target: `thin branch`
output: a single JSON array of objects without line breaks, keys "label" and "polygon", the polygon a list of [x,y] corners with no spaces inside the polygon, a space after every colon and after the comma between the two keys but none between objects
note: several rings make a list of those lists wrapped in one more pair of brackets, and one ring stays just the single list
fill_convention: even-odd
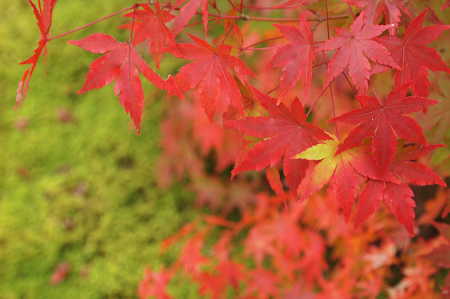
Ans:
[{"label": "thin branch", "polygon": [[237,10],[235,5],[232,0],[227,0],[227,1],[231,6],[234,10]]},{"label": "thin branch", "polygon": [[[272,41],[277,40],[284,38],[284,36],[278,36],[276,37],[270,38],[259,41],[246,46],[240,49],[241,53],[243,51],[251,50],[272,49],[272,47],[260,48],[255,48],[253,47],[259,44]],[[317,41],[313,43],[316,44],[324,43],[326,41]]]},{"label": "thin branch", "polygon": [[330,29],[329,20],[328,5],[328,0],[325,0],[326,12],[326,19],[327,33],[327,37],[329,41],[330,38]]},{"label": "thin branch", "polygon": [[270,47],[264,47],[254,48],[250,48],[246,47],[245,49],[241,49],[241,51],[261,51],[272,50],[277,48],[277,46],[274,46]]},{"label": "thin branch", "polygon": [[327,61],[326,62],[322,62],[315,65],[313,65],[313,69],[316,68],[320,67],[321,66],[326,65],[330,62]]},{"label": "thin branch", "polygon": [[[297,18],[278,18],[264,17],[260,17],[244,15],[235,16],[229,15],[222,15],[210,14],[210,16],[215,17],[219,19],[233,19],[245,21],[249,21],[270,22],[276,23],[289,22],[297,22],[300,20]],[[317,22],[321,22],[330,20],[334,20],[345,19],[349,17],[348,15],[338,15],[336,16],[329,16],[325,18],[312,18],[308,19],[308,21]]]},{"label": "thin branch", "polygon": [[279,88],[280,84],[278,83],[276,87],[273,88],[267,92],[265,93],[269,95],[271,94]]},{"label": "thin branch", "polygon": [[346,80],[350,88],[355,91],[357,90],[350,80],[347,74],[345,73],[347,72],[343,72],[344,77]]},{"label": "thin branch", "polygon": [[[209,16],[218,18],[219,19],[233,19],[245,21],[249,21],[272,22],[298,22],[300,18],[277,18],[263,17],[249,16],[244,14],[238,15],[229,15],[213,14],[209,14]],[[349,17],[348,15],[337,15],[335,16],[319,17],[307,19],[308,21],[315,22],[322,22],[326,20],[336,20],[345,19]],[[181,9],[177,7],[173,8],[169,4],[164,7],[173,10],[178,11]],[[201,12],[196,12],[197,15],[201,15]]]},{"label": "thin branch", "polygon": [[135,4],[135,5],[125,8],[122,9],[91,22],[82,26],[78,27],[75,28],[66,32],[53,36],[49,37],[47,40],[49,41],[61,38],[71,34],[85,29],[91,26],[123,13],[133,9],[139,4]]},{"label": "thin branch", "polygon": [[299,8],[305,5],[301,4],[292,4],[294,5],[286,6],[280,6],[282,5],[269,7],[268,6],[264,6],[248,5],[244,7],[248,9],[261,10],[277,10],[292,9]]},{"label": "thin branch", "polygon": [[[336,118],[336,111],[335,100],[333,88],[333,84],[331,83],[329,86],[330,95],[331,99],[332,107],[332,113],[333,119]],[[335,129],[336,135],[338,138],[339,140],[339,131],[337,122],[335,122]]]},{"label": "thin branch", "polygon": [[[66,32],[49,37],[47,41],[58,39],[79,31],[83,30],[91,26],[126,12],[135,8],[140,5],[137,3],[129,7],[124,8],[105,16],[95,20],[89,23],[75,28]],[[272,23],[291,22],[297,22],[300,20],[297,18],[277,18],[263,17],[259,17],[244,15],[234,16],[230,15],[210,14],[210,16],[220,19],[233,19],[245,21],[274,22]],[[309,21],[318,22],[333,20],[345,19],[349,17],[348,15],[339,15],[335,16],[328,16],[325,18],[320,18],[322,17],[308,19]],[[179,10],[179,8],[171,8],[175,10]],[[198,11],[197,14],[201,14]]]},{"label": "thin branch", "polygon": [[279,37],[275,37],[262,40],[251,44],[244,47],[240,49],[240,51],[244,51],[254,47],[255,46],[259,44],[276,40],[283,38],[285,37],[283,36],[277,36]]},{"label": "thin branch", "polygon": [[[333,88],[333,84],[334,80],[331,82],[330,83],[328,88],[329,90],[331,99],[332,107],[332,111],[333,119],[336,117],[335,100]],[[329,17],[328,4],[328,0],[325,0],[326,14],[327,35],[328,39],[330,39],[330,29],[329,20],[328,15]],[[338,127],[336,122],[335,125],[335,129],[336,135],[339,139],[339,132]]]},{"label": "thin branch", "polygon": [[328,89],[329,85],[329,84],[326,86],[325,86],[317,97],[312,100],[314,101],[312,101],[308,111],[306,114],[306,118],[308,118],[312,112],[313,110],[313,109],[318,101],[324,94],[327,89]]}]

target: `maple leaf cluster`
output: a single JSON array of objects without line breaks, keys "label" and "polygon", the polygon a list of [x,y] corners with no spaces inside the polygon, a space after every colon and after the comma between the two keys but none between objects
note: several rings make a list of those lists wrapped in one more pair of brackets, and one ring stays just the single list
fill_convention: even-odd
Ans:
[{"label": "maple leaf cluster", "polygon": [[[441,113],[433,120],[426,114],[435,107],[448,107],[445,100],[432,99],[443,92],[438,80],[448,80],[450,69],[433,45],[450,29],[432,8],[425,8],[418,1],[382,0],[351,0],[225,1],[187,0],[138,3],[101,19],[122,15],[126,21],[120,28],[128,31],[128,39],[120,41],[105,33],[96,33],[68,43],[99,55],[90,66],[79,94],[114,83],[114,92],[139,133],[146,102],[141,77],[167,95],[167,116],[161,126],[163,155],[156,167],[161,188],[185,176],[200,205],[207,205],[223,216],[206,216],[204,222],[191,224],[176,240],[187,239],[178,261],[169,268],[158,271],[148,270],[139,288],[140,297],[171,298],[167,290],[173,277],[184,271],[198,284],[201,295],[222,298],[229,288],[243,298],[374,298],[384,291],[396,298],[434,294],[435,288],[430,277],[441,268],[448,268],[449,239],[441,237],[413,244],[385,211],[390,211],[411,237],[420,234],[420,225],[428,225],[448,237],[448,225],[441,220],[447,218],[450,206],[446,184],[440,175],[449,175],[448,170],[438,174],[430,164],[429,154],[444,145],[430,143],[423,128],[445,122]],[[49,35],[55,0],[30,1],[40,29],[41,38],[33,56],[21,63],[30,65],[19,83],[17,101],[21,102],[26,95],[32,74],[48,42],[88,27],[84,26],[56,36]],[[413,186],[440,185],[440,195],[433,199],[436,206],[415,222],[415,215],[422,203],[414,201]],[[405,272],[402,281],[395,285],[386,284],[390,266],[401,264]],[[176,57],[183,65],[164,78],[160,76],[162,63]],[[209,249],[206,240],[218,226],[222,229],[219,241]],[[410,256],[398,260],[395,254],[408,246],[414,249]],[[231,248],[237,244],[240,235],[243,252],[234,255]],[[238,259],[251,259],[255,265],[247,267]],[[253,24],[272,22],[271,29]],[[327,256],[327,248],[334,248],[334,257]],[[450,289],[449,277],[443,291]],[[448,1],[438,8],[447,10]],[[237,219],[231,219],[234,211],[238,211]],[[444,143],[443,137],[432,142]],[[373,245],[377,235],[380,244]]]},{"label": "maple leaf cluster", "polygon": [[[190,280],[198,286],[198,296],[202,298],[226,298],[226,294],[235,298],[376,298],[383,293],[392,298],[441,298],[449,287],[450,277],[448,273],[441,292],[436,290],[437,285],[432,278],[445,268],[449,268],[450,226],[442,222],[435,222],[435,218],[448,218],[448,190],[442,190],[437,196],[428,202],[418,222],[425,226],[429,225],[439,229],[441,235],[428,241],[414,242],[402,228],[386,213],[381,213],[369,220],[366,228],[356,230],[338,215],[340,203],[336,200],[331,200],[324,195],[316,194],[308,201],[298,202],[290,201],[287,208],[280,209],[280,202],[286,208],[285,194],[281,193],[274,195],[258,194],[255,209],[246,209],[238,221],[233,221],[220,216],[208,215],[184,226],[178,233],[166,239],[162,246],[162,255],[178,252],[179,258],[176,262],[166,267],[147,269],[140,284],[138,293],[141,298],[178,298],[170,295],[180,278]],[[393,269],[401,269],[402,275],[393,282]],[[408,254],[402,254],[406,249]]]}]

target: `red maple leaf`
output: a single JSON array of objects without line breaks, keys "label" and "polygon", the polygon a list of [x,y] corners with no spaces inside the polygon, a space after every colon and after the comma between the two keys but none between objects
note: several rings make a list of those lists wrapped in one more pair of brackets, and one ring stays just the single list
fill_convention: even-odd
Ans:
[{"label": "red maple leaf", "polygon": [[136,45],[145,42],[147,43],[149,53],[153,58],[158,68],[162,54],[170,50],[176,49],[175,37],[172,31],[169,30],[165,24],[175,18],[168,11],[161,9],[158,1],[154,5],[154,10],[147,4],[139,4],[140,9],[127,14],[125,16],[134,19],[129,23],[120,27],[122,28],[126,28],[133,31],[133,44]]},{"label": "red maple leaf", "polygon": [[430,83],[428,79],[428,70],[437,71],[444,71],[450,74],[450,69],[442,60],[439,54],[432,48],[425,46],[440,36],[444,31],[450,29],[450,25],[437,25],[422,27],[426,15],[428,11],[427,9],[411,22],[406,30],[404,37],[401,39],[395,36],[387,36],[376,39],[381,43],[389,50],[394,60],[401,68],[396,71],[395,78],[397,86],[399,86],[409,82],[413,82],[413,89],[416,94],[424,96],[428,96]]},{"label": "red maple leaf", "polygon": [[203,40],[190,34],[191,39],[195,42],[192,44],[178,44],[177,48],[184,59],[193,60],[192,62],[182,67],[174,79],[174,84],[169,88],[169,92],[180,95],[184,92],[190,89],[194,89],[195,94],[200,101],[208,116],[212,119],[214,115],[222,116],[231,106],[239,111],[243,111],[242,98],[241,93],[237,82],[233,75],[243,82],[246,82],[248,76],[252,75],[252,73],[241,60],[230,55],[231,47],[226,45],[221,45],[217,47],[213,47]]},{"label": "red maple leaf", "polygon": [[[205,32],[207,32],[208,20],[208,0],[188,0],[188,3],[181,8],[178,16],[174,19],[172,29],[175,34],[177,34],[183,30],[183,29],[188,23],[192,17],[196,14],[198,9],[201,8],[202,10],[202,19],[203,25]],[[177,2],[180,4],[184,2],[183,0]]]},{"label": "red maple leaf", "polygon": [[213,273],[201,273],[198,278],[200,286],[200,292],[203,296],[207,296],[208,292],[210,294],[212,299],[216,299],[223,298],[223,294],[226,293],[228,287],[231,286],[235,289],[237,289],[240,281],[241,281],[245,278],[242,265],[229,260],[223,260],[216,266]]},{"label": "red maple leaf", "polygon": [[274,237],[271,231],[267,229],[267,225],[264,223],[252,227],[245,241],[245,251],[247,255],[252,257],[258,265],[261,265],[266,256],[271,256],[275,255],[277,250],[273,241]]},{"label": "red maple leaf", "polygon": [[32,75],[38,62],[40,57],[45,50],[46,44],[47,46],[49,32],[52,24],[52,16],[54,7],[56,4],[57,0],[43,0],[41,4],[41,0],[38,0],[38,6],[32,0],[28,0],[28,2],[32,8],[39,28],[40,34],[40,39],[37,48],[35,48],[33,55],[24,61],[20,62],[20,64],[30,64],[30,68],[26,69],[18,85],[16,97],[16,105],[19,105],[24,99],[26,97]]},{"label": "red maple leaf", "polygon": [[338,152],[360,145],[366,137],[372,137],[372,150],[377,164],[380,170],[384,170],[388,168],[394,156],[396,147],[396,139],[401,138],[416,143],[425,144],[426,141],[421,128],[413,118],[405,115],[414,112],[420,111],[437,102],[423,97],[415,96],[405,96],[405,92],[408,87],[407,85],[390,93],[382,104],[377,98],[366,96],[359,96],[357,97],[362,107],[335,118],[333,121],[340,121],[359,125],[351,131],[348,136],[340,147]]},{"label": "red maple leaf", "polygon": [[370,179],[360,197],[355,217],[355,223],[360,224],[372,214],[373,214],[382,201],[389,209],[406,228],[410,234],[413,234],[414,206],[413,193],[408,184],[423,185],[430,185],[437,184],[442,186],[446,186],[445,182],[432,170],[426,166],[416,161],[437,146],[408,146],[399,153],[396,159],[385,172],[380,172],[376,165],[374,160],[371,155],[367,152],[354,157],[351,163],[354,168],[363,175]]},{"label": "red maple leaf", "polygon": [[224,129],[222,125],[215,122],[210,121],[204,110],[201,106],[199,102],[192,102],[192,117],[189,121],[193,122],[192,131],[193,136],[200,146],[201,151],[205,156],[213,150],[215,151],[217,160],[216,163],[216,169],[220,171],[223,170],[233,163],[242,146],[241,137],[239,133],[233,130]]},{"label": "red maple leaf", "polygon": [[437,184],[443,186],[447,185],[433,170],[421,163],[416,161],[439,146],[431,145],[408,145],[408,146],[401,148],[394,161],[389,166],[387,171],[382,172],[378,169],[374,157],[367,151],[361,154],[353,156],[351,163],[359,173],[371,179],[389,182],[396,184],[404,184],[427,185]]},{"label": "red maple leaf", "polygon": [[[386,23],[390,24],[399,25],[400,19],[402,12],[410,16],[411,14],[405,5],[404,1],[400,0],[343,0],[352,5],[354,5],[360,8],[364,8],[366,16],[371,22],[376,20],[379,17],[384,15],[385,17]],[[389,30],[392,35],[395,34],[395,29],[394,27]]]},{"label": "red maple leaf", "polygon": [[[307,165],[292,158],[300,152],[312,146],[322,140],[331,138],[326,133],[319,128],[307,122],[303,106],[297,98],[288,109],[284,104],[276,105],[276,100],[253,89],[256,98],[269,113],[271,116],[249,117],[239,120],[230,120],[226,122],[226,125],[242,132],[247,135],[265,139],[258,143],[249,151],[244,156],[242,160],[238,162],[232,172],[233,176],[241,172],[251,170],[260,170],[268,166],[274,166],[284,156],[284,163],[283,168],[288,180],[295,184],[299,184],[299,179],[292,177],[296,175],[292,167],[296,165],[304,169]],[[297,186],[289,186],[295,190]]]},{"label": "red maple leaf", "polygon": [[396,217],[400,223],[404,224],[410,235],[414,235],[414,222],[415,212],[414,214],[415,201],[412,199],[414,194],[407,184],[397,184],[381,181],[369,180],[360,196],[355,216],[355,224],[358,225],[363,222],[378,209],[378,208],[382,201]]},{"label": "red maple leaf", "polygon": [[326,78],[325,86],[347,69],[351,79],[358,90],[359,94],[366,94],[368,87],[368,81],[373,71],[369,60],[379,64],[394,68],[398,68],[398,64],[394,61],[389,52],[383,45],[374,39],[388,29],[393,27],[390,25],[376,25],[366,22],[364,13],[361,13],[350,27],[350,31],[339,29],[338,36],[327,41],[319,47],[319,50],[329,51],[330,50],[337,50],[328,65],[327,80]]},{"label": "red maple leaf", "polygon": [[274,273],[269,271],[262,268],[254,269],[250,274],[250,280],[248,281],[248,285],[245,294],[251,294],[256,293],[256,298],[261,299],[275,298],[279,297],[280,288],[278,286],[278,277]]},{"label": "red maple leaf", "polygon": [[120,98],[120,101],[126,112],[129,113],[134,123],[135,129],[139,132],[141,123],[144,99],[141,81],[138,74],[141,73],[151,82],[160,88],[165,88],[164,81],[152,70],[148,66],[144,60],[139,55],[131,44],[116,41],[113,37],[103,34],[93,34],[81,40],[72,40],[68,42],[90,52],[106,54],[95,60],[91,65],[84,84],[78,93],[83,93],[92,89],[100,88],[114,81],[115,81],[114,93]]},{"label": "red maple leaf", "polygon": [[274,56],[271,62],[271,66],[282,69],[282,74],[280,79],[279,88],[280,92],[278,96],[283,97],[288,91],[294,87],[298,80],[301,80],[304,88],[303,97],[308,98],[312,79],[312,70],[314,57],[313,36],[309,23],[303,18],[302,18],[299,25],[295,27],[293,26],[275,24],[275,25],[290,43],[279,47]]},{"label": "red maple leaf", "polygon": [[[448,8],[449,6],[450,8],[450,0],[448,0],[444,2],[441,7],[441,10],[444,10]],[[448,279],[450,276],[449,274]]]},{"label": "red maple leaf", "polygon": [[167,292],[167,286],[171,279],[172,275],[169,271],[165,270],[157,272],[146,268],[145,275],[144,279],[140,282],[138,292],[140,298],[143,299],[149,298],[149,296],[153,296],[157,299],[168,299],[172,298]]},{"label": "red maple leaf", "polygon": [[201,272],[201,268],[208,260],[202,253],[201,251],[204,244],[204,233],[197,233],[192,239],[188,240],[183,249],[181,254],[179,258],[179,262],[183,267],[186,272],[192,274],[198,274]]},{"label": "red maple leaf", "polygon": [[298,188],[298,192],[300,199],[305,199],[315,192],[322,188],[325,184],[329,183],[331,188],[330,193],[335,197],[347,220],[349,219],[355,199],[359,185],[363,178],[355,171],[350,162],[353,158],[355,151],[338,152],[339,141],[336,137],[331,135],[332,139],[326,140],[325,142],[312,146],[296,156],[298,158],[320,162],[311,164],[307,170],[304,178]]},{"label": "red maple leaf", "polygon": [[425,256],[428,260],[429,260],[435,265],[439,267],[446,268],[450,268],[450,245],[448,244],[442,244],[431,252]]},{"label": "red maple leaf", "polygon": [[433,226],[438,229],[440,233],[447,241],[448,242],[450,242],[450,224],[448,224],[441,222],[433,222]]},{"label": "red maple leaf", "polygon": [[245,243],[245,252],[253,257],[258,264],[262,263],[266,255],[270,255],[275,256],[279,253],[283,252],[292,257],[298,255],[302,247],[305,243],[304,236],[298,226],[298,221],[302,212],[303,206],[299,204],[293,205],[279,213],[274,213],[271,218],[259,223],[253,227]]}]

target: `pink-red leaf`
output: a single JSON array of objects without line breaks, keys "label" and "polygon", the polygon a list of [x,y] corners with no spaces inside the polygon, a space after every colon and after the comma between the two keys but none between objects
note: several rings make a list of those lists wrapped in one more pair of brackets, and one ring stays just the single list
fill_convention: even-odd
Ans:
[{"label": "pink-red leaf", "polygon": [[354,156],[351,163],[356,170],[363,175],[371,179],[384,181],[399,184],[431,185],[436,184],[442,186],[446,186],[445,182],[430,168],[416,161],[419,157],[428,153],[430,145],[421,150],[409,149],[413,146],[409,146],[406,150],[401,151],[393,162],[389,165],[385,171],[380,171],[373,156],[369,152],[364,152]]},{"label": "pink-red leaf", "polygon": [[426,46],[428,44],[435,40],[445,31],[450,29],[450,25],[435,25],[423,27],[423,23],[427,14],[428,10],[425,10],[410,23],[402,39],[395,36],[388,36],[377,39],[377,41],[383,44],[390,52],[394,60],[401,68],[396,71],[395,78],[397,86],[399,86],[409,82],[413,82],[413,86],[414,93],[423,96],[428,96],[430,83],[428,79],[428,70],[437,71],[442,71],[450,73],[450,69],[434,49]]},{"label": "pink-red leaf", "polygon": [[[284,104],[276,105],[276,100],[254,89],[255,98],[269,111],[270,116],[253,117],[249,117],[239,120],[231,120],[226,122],[226,125],[240,131],[244,134],[260,138],[264,138],[264,140],[255,145],[235,167],[232,173],[236,175],[241,172],[251,170],[260,170],[269,166],[273,166],[283,158],[289,160],[293,158],[296,154],[317,143],[321,140],[329,139],[330,138],[325,132],[318,128],[307,122],[301,102],[297,98],[288,109]],[[289,163],[285,161],[284,168],[285,175],[295,172],[290,169]],[[304,165],[298,161],[299,171],[304,171]],[[287,180],[293,182],[299,180],[296,178],[290,178]]]},{"label": "pink-red leaf", "polygon": [[399,184],[386,183],[383,195],[383,202],[396,217],[400,223],[404,225],[408,231],[410,235],[414,235],[414,220],[415,214],[414,209],[415,205],[415,201],[412,199],[414,195],[412,191],[408,185],[404,184],[397,185]]},{"label": "pink-red leaf", "polygon": [[354,151],[349,151],[342,153],[337,153],[339,142],[333,135],[333,139],[327,140],[309,148],[296,156],[296,158],[315,161],[321,161],[315,164],[311,164],[307,171],[305,176],[298,188],[298,193],[301,199],[305,199],[315,192],[321,189],[325,184],[329,183],[331,187],[331,193],[336,199],[339,204],[344,215],[348,221],[352,211],[357,189],[362,180],[362,178],[349,163],[353,159]]},{"label": "pink-red leaf", "polygon": [[181,8],[178,16],[174,19],[172,29],[175,34],[180,33],[190,20],[197,12],[198,9],[202,8],[202,19],[205,32],[207,32],[208,16],[208,0],[188,0],[188,3]]},{"label": "pink-red leaf", "polygon": [[370,216],[377,210],[383,198],[383,193],[385,186],[384,182],[378,181],[374,181],[370,180],[366,185],[360,196],[357,206],[356,212],[354,220],[355,224],[358,225],[362,224]]},{"label": "pink-red leaf", "polygon": [[116,41],[113,37],[103,34],[93,34],[83,39],[69,41],[69,43],[94,53],[104,54],[103,56],[95,60],[91,65],[84,84],[78,93],[83,93],[92,89],[101,88],[115,80],[114,92],[119,98],[122,105],[127,113],[129,113],[134,123],[136,130],[140,130],[144,101],[144,97],[139,74],[140,72],[151,82],[160,88],[165,88],[164,81],[155,73],[149,68],[145,61],[141,58],[132,45]]},{"label": "pink-red leaf", "polygon": [[[369,22],[376,22],[378,18],[384,15],[386,23],[390,24],[399,25],[400,19],[402,12],[410,17],[411,14],[405,5],[405,1],[399,0],[343,0],[346,2],[361,8],[363,8]],[[396,32],[394,27],[389,30],[392,35]]]},{"label": "pink-red leaf", "polygon": [[19,105],[25,98],[27,94],[31,78],[38,62],[40,57],[45,50],[48,39],[49,33],[52,23],[52,18],[53,10],[56,4],[57,0],[47,0],[39,1],[37,6],[32,0],[28,0],[28,2],[32,8],[39,28],[40,34],[40,39],[38,45],[35,49],[33,55],[24,61],[19,64],[30,64],[23,74],[21,79],[19,82],[16,95],[16,105]]},{"label": "pink-red leaf", "polygon": [[404,114],[420,111],[425,109],[429,106],[436,103],[436,101],[421,97],[415,96],[404,96],[402,90],[404,91],[405,87],[401,89],[393,91],[386,99],[384,103],[373,97],[363,96],[358,97],[362,107],[335,118],[334,121],[340,121],[352,124],[357,124],[358,126],[352,130],[347,138],[340,147],[339,152],[361,144],[366,137],[372,137],[372,151],[379,169],[384,170],[388,168],[393,159],[395,152],[396,138],[401,138],[415,143],[426,144],[425,138],[420,127],[415,120]]},{"label": "pink-red leaf", "polygon": [[374,39],[392,26],[388,25],[375,25],[364,21],[364,13],[361,13],[351,26],[349,31],[344,30],[340,30],[337,36],[325,42],[319,49],[324,51],[337,50],[328,65],[328,71],[325,86],[327,85],[339,75],[345,71],[348,70],[351,79],[358,90],[359,94],[366,94],[368,87],[368,81],[372,73],[372,66],[369,61],[384,65],[393,68],[399,68],[398,64],[394,61],[389,52],[383,45]]},{"label": "pink-red leaf", "polygon": [[434,249],[430,254],[426,255],[427,260],[428,259],[434,264],[439,267],[448,268],[450,268],[450,245],[443,244],[437,248]]},{"label": "pink-red leaf", "polygon": [[297,81],[301,80],[303,85],[303,97],[306,98],[309,96],[309,91],[311,87],[312,77],[312,70],[315,53],[314,54],[313,41],[313,35],[309,24],[304,17],[302,18],[298,26],[281,25],[277,24],[275,25],[289,42],[287,45],[280,46],[276,52],[271,62],[272,66],[277,68],[281,68],[282,72],[279,85],[279,96],[283,97],[288,91],[294,87]]},{"label": "pink-red leaf", "polygon": [[158,2],[156,2],[153,9],[147,4],[140,4],[138,9],[126,15],[126,17],[133,18],[129,23],[120,27],[133,30],[132,37],[133,35],[133,44],[135,45],[146,42],[150,54],[153,58],[158,68],[159,66],[160,60],[163,53],[176,49],[175,36],[172,31],[167,28],[166,23],[172,20],[173,16],[168,11],[161,9]]},{"label": "pink-red leaf", "polygon": [[414,218],[415,214],[414,212],[415,202],[412,198],[414,194],[407,184],[397,184],[380,181],[369,180],[360,196],[354,220],[355,224],[359,225],[363,222],[377,210],[381,202],[383,202],[389,210],[393,213],[400,223],[404,225],[408,231],[410,235],[414,235]]},{"label": "pink-red leaf", "polygon": [[167,286],[171,279],[172,275],[169,271],[165,270],[157,272],[146,268],[144,279],[140,282],[138,292],[140,299],[146,299],[151,296],[157,299],[168,299],[172,298],[167,291]]},{"label": "pink-red leaf", "polygon": [[193,89],[196,96],[201,103],[207,115],[211,118],[216,115],[221,116],[231,107],[241,112],[243,111],[242,96],[234,75],[242,82],[246,82],[248,77],[252,75],[252,73],[241,60],[230,55],[231,47],[223,45],[216,48],[199,38],[192,35],[190,36],[194,43],[192,44],[179,44],[178,47],[181,58],[192,60],[192,62],[182,67],[179,71],[174,80],[174,84],[169,88],[169,92],[181,95],[188,90]]}]

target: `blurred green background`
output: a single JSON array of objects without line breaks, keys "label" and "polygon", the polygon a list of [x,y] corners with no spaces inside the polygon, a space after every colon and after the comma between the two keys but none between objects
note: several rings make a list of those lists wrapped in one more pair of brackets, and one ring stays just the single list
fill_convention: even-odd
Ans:
[{"label": "blurred green background", "polygon": [[[156,189],[153,169],[158,152],[159,122],[164,109],[157,93],[147,85],[147,99],[142,134],[137,136],[130,125],[129,119],[113,94],[111,86],[82,95],[75,94],[82,85],[89,65],[97,56],[65,43],[70,39],[79,39],[91,33],[102,32],[125,38],[128,34],[117,29],[122,20],[117,17],[60,40],[53,41],[48,48],[48,55],[41,60],[32,79],[28,97],[18,111],[13,109],[17,83],[26,67],[16,64],[31,55],[39,36],[32,12],[25,1],[0,1],[0,38],[0,99],[0,298],[132,298],[136,296],[137,285],[146,266],[158,267],[163,261],[159,255],[159,241],[176,231],[193,214],[184,208],[193,197],[179,186],[163,191]],[[56,7],[53,34],[61,33],[130,4],[122,1],[80,0],[76,1],[60,1]],[[63,263],[71,266],[65,281],[55,285],[50,283],[53,272]]]}]

